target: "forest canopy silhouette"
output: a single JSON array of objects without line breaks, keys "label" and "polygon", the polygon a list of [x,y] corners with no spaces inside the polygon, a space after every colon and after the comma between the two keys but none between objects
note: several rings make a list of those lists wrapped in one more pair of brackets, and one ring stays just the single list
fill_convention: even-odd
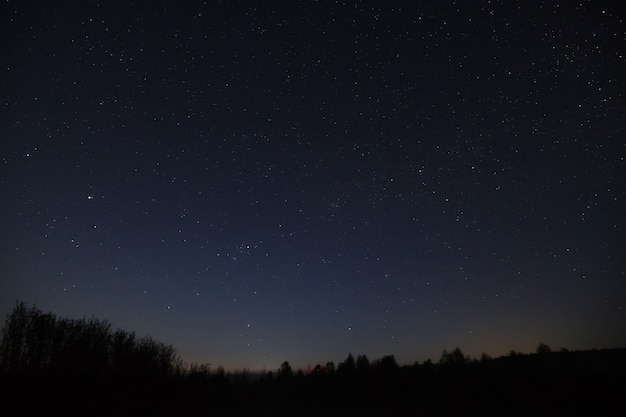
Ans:
[{"label": "forest canopy silhouette", "polygon": [[0,368],[4,373],[47,371],[51,372],[70,373],[136,374],[163,375],[171,374],[181,364],[173,346],[157,342],[150,337],[137,337],[135,333],[122,330],[113,330],[109,321],[94,319],[71,319],[59,318],[51,313],[44,313],[35,306],[29,308],[20,301],[8,316],[2,331],[2,341],[0,347]]},{"label": "forest canopy silhouette", "polygon": [[315,415],[331,412],[337,415],[377,415],[381,413],[421,415],[437,415],[473,411],[486,414],[513,413],[517,415],[562,415],[583,410],[592,413],[610,409],[625,391],[626,349],[599,350],[572,352],[565,349],[555,352],[546,343],[540,343],[533,354],[519,354],[512,351],[510,355],[493,359],[484,353],[480,360],[468,358],[458,347],[449,352],[444,350],[437,364],[430,361],[399,366],[392,354],[372,360],[361,354],[354,357],[351,353],[337,365],[332,361],[295,372],[286,360],[274,371],[254,375],[246,371],[227,373],[221,368],[212,369],[209,364],[184,364],[173,346],[156,341],[150,337],[139,337],[133,332],[116,329],[106,320],[60,318],[19,301],[6,319],[0,335],[0,387],[4,403],[13,405],[25,413],[62,412],[66,414],[121,415],[148,413],[155,415],[211,415],[249,413],[278,415],[296,413]]}]

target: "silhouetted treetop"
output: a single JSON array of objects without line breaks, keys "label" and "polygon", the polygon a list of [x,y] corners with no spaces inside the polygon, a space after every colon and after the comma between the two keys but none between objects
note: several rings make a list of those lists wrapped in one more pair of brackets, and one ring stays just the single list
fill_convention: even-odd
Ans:
[{"label": "silhouetted treetop", "polygon": [[350,352],[348,356],[343,362],[340,362],[337,368],[337,373],[342,374],[350,374],[354,372],[356,368],[356,363],[354,358]]},{"label": "silhouetted treetop", "polygon": [[390,372],[400,369],[396,362],[394,355],[385,355],[377,361],[375,361],[375,366],[376,370],[384,372]]},{"label": "silhouetted treetop", "polygon": [[470,358],[464,355],[459,347],[456,347],[453,351],[448,353],[445,349],[442,353],[439,363],[445,365],[462,365],[470,362]]},{"label": "silhouetted treetop", "polygon": [[293,376],[293,372],[291,367],[288,361],[284,361],[281,365],[278,371],[278,377],[280,378],[284,378]]},{"label": "silhouetted treetop", "polygon": [[356,361],[356,367],[359,372],[365,372],[369,370],[370,368],[370,363],[366,355],[358,355]]},{"label": "silhouetted treetop", "polygon": [[549,345],[545,344],[546,343],[540,342],[536,349],[536,353],[541,354],[545,354],[553,352]]},{"label": "silhouetted treetop", "polygon": [[35,306],[29,308],[22,302],[18,302],[12,312],[8,314],[1,334],[0,345],[0,370],[4,372],[33,372],[45,370],[61,373],[122,373],[164,375],[175,371],[181,364],[173,346],[154,341],[151,337],[138,338],[134,333],[121,330],[112,331],[112,326],[108,321],[94,319],[72,319],[58,318],[50,313],[44,313]]}]

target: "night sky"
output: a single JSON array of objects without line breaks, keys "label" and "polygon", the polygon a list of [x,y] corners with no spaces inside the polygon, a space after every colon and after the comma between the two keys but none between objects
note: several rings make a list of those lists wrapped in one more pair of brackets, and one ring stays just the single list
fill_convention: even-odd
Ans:
[{"label": "night sky", "polygon": [[439,358],[443,349],[460,348],[472,357],[534,351],[540,341],[554,348],[582,349],[626,346],[626,42],[624,12],[617,1],[484,1],[332,2],[4,1],[0,7],[0,315],[8,314],[17,299],[64,317],[96,317],[175,346],[184,360],[235,369],[275,369],[286,359],[296,368],[345,359],[349,352],[375,358],[392,353],[400,364]]}]

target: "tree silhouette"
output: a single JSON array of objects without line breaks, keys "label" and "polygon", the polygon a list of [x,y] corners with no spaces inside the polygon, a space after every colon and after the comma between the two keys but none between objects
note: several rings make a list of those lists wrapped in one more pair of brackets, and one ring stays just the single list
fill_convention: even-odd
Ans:
[{"label": "tree silhouette", "polygon": [[335,373],[335,365],[333,361],[328,361],[330,362],[327,362],[324,368],[327,374],[331,375]]},{"label": "tree silhouette", "polygon": [[[258,411],[260,415],[285,415],[305,405],[304,415],[330,414],[343,415],[346,410],[361,415],[455,415],[460,413],[502,415],[543,415],[541,411],[562,410],[572,416],[578,411],[592,411],[609,398],[618,399],[625,387],[622,376],[626,371],[626,349],[609,352],[554,352],[542,342],[537,348],[537,353],[553,353],[543,355],[518,353],[493,359],[484,354],[481,361],[472,361],[457,347],[451,352],[444,350],[438,363],[430,361],[400,367],[392,354],[371,361],[363,354],[354,357],[351,353],[336,368],[334,363],[318,364],[306,375],[300,370],[294,371],[287,360],[276,371],[257,377],[249,373],[231,374],[219,367],[213,372],[209,365],[182,365],[173,347],[123,330],[113,330],[109,322],[95,319],[63,319],[18,302],[0,332],[0,397],[8,410],[13,405],[21,407],[24,415],[53,414],[89,414],[95,405],[103,408],[101,415],[119,415],[130,403],[133,411],[124,415],[251,415]],[[66,413],[66,404],[79,404],[81,413]],[[601,402],[588,399],[592,392],[604,392]]]},{"label": "tree silhouette", "polygon": [[356,368],[358,372],[362,373],[366,372],[370,370],[370,362],[366,355],[358,355],[356,361]]},{"label": "tree silhouette", "polygon": [[445,365],[463,365],[469,363],[470,359],[464,355],[459,347],[456,347],[453,351],[449,353],[444,349],[441,357],[439,363]]},{"label": "tree silhouette", "polygon": [[52,371],[59,373],[77,373],[165,375],[175,372],[181,365],[175,350],[172,346],[157,342],[149,337],[137,338],[135,334],[120,330],[112,332],[110,322],[94,319],[59,319],[50,313],[43,313],[35,306],[29,308],[22,302],[18,302],[12,312],[8,314],[2,332],[0,342],[0,370],[4,372],[29,372]]},{"label": "tree silhouette", "polygon": [[337,373],[343,375],[347,374],[351,374],[355,371],[356,367],[355,359],[354,358],[350,352],[348,356],[343,362],[340,362],[337,368]]},{"label": "tree silhouette", "polygon": [[376,369],[381,372],[386,373],[394,372],[399,369],[399,367],[396,362],[394,355],[385,355],[376,362]]},{"label": "tree silhouette", "polygon": [[317,363],[313,368],[310,373],[312,375],[321,375],[325,373],[325,371],[321,364]]},{"label": "tree silhouette", "polygon": [[290,377],[294,374],[293,373],[292,369],[288,361],[284,361],[281,365],[278,371],[278,377],[281,378],[285,378]]},{"label": "tree silhouette", "polygon": [[546,344],[542,342],[537,346],[536,351],[537,354],[545,354],[553,352],[549,345]]}]

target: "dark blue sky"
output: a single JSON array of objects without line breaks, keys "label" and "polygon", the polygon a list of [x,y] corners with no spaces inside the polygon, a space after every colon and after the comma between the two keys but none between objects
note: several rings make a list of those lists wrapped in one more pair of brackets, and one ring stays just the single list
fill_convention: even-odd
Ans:
[{"label": "dark blue sky", "polygon": [[459,346],[471,356],[533,350],[541,340],[555,348],[581,349],[626,346],[625,213],[626,47],[623,10],[614,2],[477,1],[473,2],[188,2],[131,2],[7,2],[1,6],[0,153],[0,313],[6,314],[18,299],[66,317],[94,316],[176,346],[185,360],[234,368],[273,369],[286,359],[296,367],[343,360],[349,352],[376,357],[393,353],[401,364],[439,358],[442,350]]}]

